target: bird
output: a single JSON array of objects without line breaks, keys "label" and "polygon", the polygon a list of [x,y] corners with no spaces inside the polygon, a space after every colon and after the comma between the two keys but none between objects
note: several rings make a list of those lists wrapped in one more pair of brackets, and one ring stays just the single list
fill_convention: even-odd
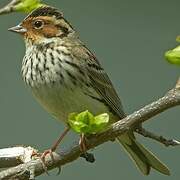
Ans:
[{"label": "bird", "polygon": [[[96,57],[81,40],[77,32],[71,24],[66,19],[61,11],[54,7],[49,6],[42,6],[34,10],[23,19],[18,25],[11,28],[9,30],[20,34],[24,40],[26,48],[24,57],[22,63],[22,76],[25,83],[31,91],[36,100],[42,105],[42,107],[56,119],[63,122],[67,127],[64,132],[60,137],[51,150],[55,151],[59,143],[69,130],[68,124],[67,123],[68,115],[73,112],[79,113],[83,111],[87,110],[96,115],[107,112],[110,118],[110,124],[122,119],[127,116],[123,109],[122,103],[109,77]],[[148,175],[152,169],[156,170],[161,173],[166,175],[170,175],[170,172],[167,166],[163,163],[151,152],[138,142],[132,130],[131,129],[126,132],[117,138],[117,140],[135,163],[137,167],[144,175]]]}]

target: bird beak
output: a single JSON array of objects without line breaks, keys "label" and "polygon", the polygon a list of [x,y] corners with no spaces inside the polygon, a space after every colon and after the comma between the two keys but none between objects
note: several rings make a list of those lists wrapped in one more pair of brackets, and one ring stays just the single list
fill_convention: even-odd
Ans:
[{"label": "bird beak", "polygon": [[9,28],[8,30],[13,32],[20,33],[26,33],[27,31],[26,27],[25,29],[20,23],[19,25]]}]

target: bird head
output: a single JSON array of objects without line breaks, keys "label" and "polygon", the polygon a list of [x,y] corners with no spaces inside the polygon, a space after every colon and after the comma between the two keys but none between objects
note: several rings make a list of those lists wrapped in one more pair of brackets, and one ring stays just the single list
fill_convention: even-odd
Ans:
[{"label": "bird head", "polygon": [[26,40],[33,42],[31,43],[36,43],[43,42],[48,39],[54,38],[56,37],[61,39],[70,35],[73,34],[74,31],[72,27],[63,16],[63,15],[60,11],[53,7],[47,6],[43,6],[39,8],[30,13],[20,24],[14,27],[10,28],[9,27],[9,31],[15,32],[21,34],[25,39]]}]

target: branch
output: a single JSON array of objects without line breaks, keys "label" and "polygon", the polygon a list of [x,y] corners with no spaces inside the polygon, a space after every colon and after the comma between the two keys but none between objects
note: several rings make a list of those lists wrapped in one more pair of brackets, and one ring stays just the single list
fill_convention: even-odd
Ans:
[{"label": "branch", "polygon": [[[113,139],[117,137],[130,129],[134,128],[138,125],[144,122],[154,116],[172,107],[180,105],[180,93],[179,80],[176,86],[176,87],[169,91],[165,96],[154,102],[129,115],[125,118],[113,124],[105,131],[99,134],[94,135],[88,138],[87,141],[87,150],[91,149],[103,143]],[[0,178],[1,180],[10,179],[34,179],[34,176],[38,176],[45,172],[45,169],[44,169],[40,159],[38,158],[28,162],[6,170],[0,172]],[[45,160],[47,168],[47,170],[50,170],[54,168],[60,167],[77,159],[82,153],[80,149],[79,144],[75,145],[69,149],[58,154],[54,152],[53,154],[54,158],[54,160],[53,161],[49,155],[47,155]]]},{"label": "branch", "polygon": [[6,14],[14,12],[18,12],[29,13],[35,9],[46,4],[41,3],[41,0],[11,0],[11,2],[3,7],[4,8],[0,8],[0,15]]},{"label": "branch", "polygon": [[139,127],[134,131],[140,134],[145,137],[147,137],[159,142],[160,143],[161,143],[168,147],[169,146],[176,146],[180,145],[180,142],[174,139],[167,139],[162,136],[157,135],[149,131],[148,131],[142,127]]},{"label": "branch", "polygon": [[12,147],[8,148],[0,149],[0,168],[6,168],[16,166],[20,164],[25,163],[31,160],[32,155],[38,150],[33,149],[35,148],[29,147],[24,147],[18,146],[20,147]]},{"label": "branch", "polygon": [[0,15],[7,14],[15,11],[14,10],[15,5],[16,5],[22,1],[20,0],[12,0],[11,2],[4,7],[0,9]]}]

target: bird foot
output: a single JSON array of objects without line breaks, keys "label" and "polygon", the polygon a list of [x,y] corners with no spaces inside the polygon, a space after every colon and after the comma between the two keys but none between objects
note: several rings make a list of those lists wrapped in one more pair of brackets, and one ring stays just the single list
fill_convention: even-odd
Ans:
[{"label": "bird foot", "polygon": [[51,149],[47,149],[49,150],[45,150],[42,154],[41,157],[40,157],[43,162],[45,162],[45,157],[49,154],[50,155],[52,160],[54,161],[53,150]]},{"label": "bird foot", "polygon": [[49,154],[52,160],[53,161],[54,161],[53,150],[52,149],[48,149],[46,150],[42,153],[40,157],[43,167],[43,168],[47,175],[49,175],[46,163],[45,159],[48,154]]}]

